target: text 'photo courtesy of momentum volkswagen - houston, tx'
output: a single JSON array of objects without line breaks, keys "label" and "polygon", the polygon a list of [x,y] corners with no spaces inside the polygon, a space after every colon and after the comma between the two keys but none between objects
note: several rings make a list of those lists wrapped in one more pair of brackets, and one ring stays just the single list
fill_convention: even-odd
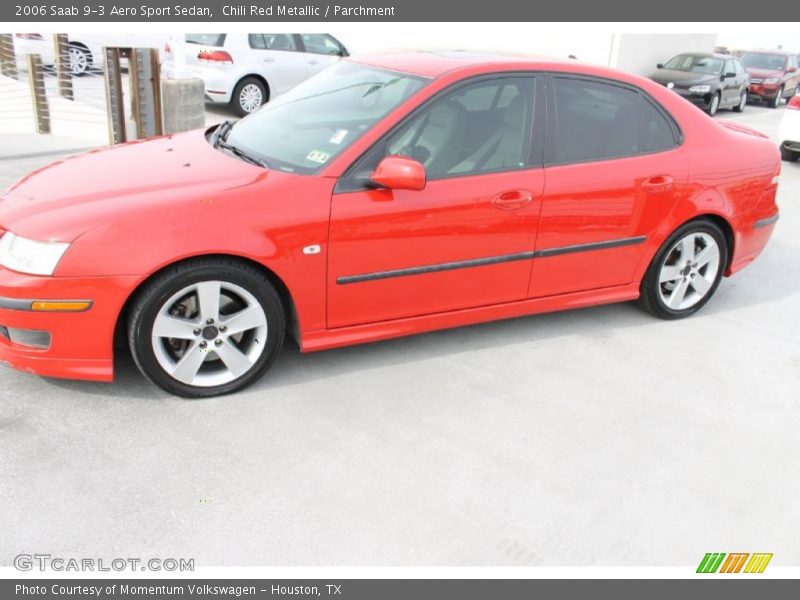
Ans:
[{"label": "text 'photo courtesy of momentum volkswagen - houston, tx'", "polygon": [[307,352],[468,324],[569,308],[633,300],[655,316],[670,319],[689,316],[709,301],[721,280],[752,262],[765,247],[779,214],[775,199],[781,162],[777,146],[761,134],[732,122],[717,122],[662,85],[642,77],[573,61],[540,60],[445,52],[403,52],[342,59],[235,123],[97,150],[52,164],[24,177],[0,198],[0,361],[45,376],[112,381],[116,338],[124,338],[143,375],[169,392],[190,398],[236,392],[267,372],[288,334]]}]

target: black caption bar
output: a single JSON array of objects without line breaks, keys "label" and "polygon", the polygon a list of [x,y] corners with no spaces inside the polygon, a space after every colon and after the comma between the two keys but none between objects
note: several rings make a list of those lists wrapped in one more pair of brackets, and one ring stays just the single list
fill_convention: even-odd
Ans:
[{"label": "black caption bar", "polygon": [[4,0],[0,5],[0,20],[7,22],[240,22],[386,21],[395,22],[521,22],[585,21],[614,22],[665,21],[715,22],[721,19],[740,22],[771,21],[789,22],[797,20],[800,9],[797,4],[767,0],[756,3],[737,2],[724,4],[724,11],[719,3],[690,0],[670,0],[666,2],[644,2],[640,0],[574,0],[567,2],[504,0],[473,2],[462,0],[341,0],[336,2],[313,0],[285,3],[265,1],[183,0],[109,0]]},{"label": "black caption bar", "polygon": [[226,599],[255,598],[259,600],[289,598],[296,600],[393,600],[424,599],[484,600],[494,598],[595,598],[612,597],[618,600],[646,598],[650,600],[707,600],[712,597],[728,600],[767,600],[797,597],[798,587],[797,580],[761,579],[739,577],[721,578],[713,575],[684,580],[237,580],[211,580],[193,581],[184,579],[126,580],[29,579],[0,581],[0,598],[18,600],[25,599],[84,600],[91,598],[102,600],[163,599],[221,600]]}]

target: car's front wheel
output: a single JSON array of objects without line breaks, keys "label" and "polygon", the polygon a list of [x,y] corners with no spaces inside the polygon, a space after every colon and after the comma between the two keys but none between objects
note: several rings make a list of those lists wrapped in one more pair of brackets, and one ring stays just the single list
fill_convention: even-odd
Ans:
[{"label": "car's front wheel", "polygon": [[739,102],[733,109],[734,111],[739,113],[743,112],[746,106],[748,98],[748,93],[746,88],[744,88],[741,93],[740,97]]},{"label": "car's front wheel", "polygon": [[91,53],[85,48],[76,44],[69,44],[68,48],[68,52],[70,71],[73,76],[81,76],[87,73],[91,67],[92,63]]},{"label": "car's front wheel", "polygon": [[780,104],[784,96],[784,88],[785,87],[781,86],[775,98],[773,98],[767,101],[767,106],[770,108],[777,108]]},{"label": "car's front wheel", "polygon": [[231,259],[201,259],[177,265],[158,275],[137,294],[128,322],[128,341],[135,362],[145,376],[167,392],[184,397],[208,397],[235,392],[253,383],[270,367],[282,346],[285,333],[285,318],[280,298],[266,275],[254,266]]},{"label": "car's front wheel", "polygon": [[707,114],[710,116],[714,116],[718,110],[720,101],[720,97],[719,93],[715,93],[712,97],[710,101],[709,105],[707,109]]},{"label": "car's front wheel", "polygon": [[699,310],[713,295],[722,277],[728,258],[728,248],[725,235],[715,223],[705,219],[700,219],[686,224],[677,229],[662,246],[654,258],[641,284],[639,303],[641,307],[655,316],[666,319],[684,318]]}]

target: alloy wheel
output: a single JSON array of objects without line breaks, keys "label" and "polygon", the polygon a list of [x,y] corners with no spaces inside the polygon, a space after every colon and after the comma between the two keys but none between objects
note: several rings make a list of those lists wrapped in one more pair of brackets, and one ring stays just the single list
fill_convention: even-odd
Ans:
[{"label": "alloy wheel", "polygon": [[89,60],[87,54],[81,49],[75,46],[70,46],[68,50],[68,54],[70,65],[71,75],[80,75],[86,72],[89,66]]},{"label": "alloy wheel", "polygon": [[719,102],[719,96],[718,94],[714,94],[711,101],[708,112],[710,116],[714,116],[716,113],[718,108]]},{"label": "alloy wheel", "polygon": [[674,311],[685,310],[695,305],[708,295],[713,288],[720,268],[720,249],[715,239],[710,234],[702,232],[692,232],[678,240],[666,254],[659,273],[658,284],[660,297],[665,306]]},{"label": "alloy wheel", "polygon": [[241,90],[239,97],[239,103],[242,109],[247,113],[251,113],[261,106],[263,102],[263,95],[261,90],[256,84],[246,84]]},{"label": "alloy wheel", "polygon": [[181,383],[198,387],[208,387],[224,385],[245,376],[256,364],[267,346],[268,327],[266,314],[259,302],[250,292],[232,282],[216,281],[204,281],[190,285],[173,295],[162,305],[153,323],[151,341],[155,357],[164,372]]}]

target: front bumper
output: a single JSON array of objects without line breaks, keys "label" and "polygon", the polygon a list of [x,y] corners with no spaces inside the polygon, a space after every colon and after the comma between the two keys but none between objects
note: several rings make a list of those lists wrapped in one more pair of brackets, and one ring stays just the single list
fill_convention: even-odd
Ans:
[{"label": "front bumper", "polygon": [[748,89],[748,94],[751,100],[772,100],[778,95],[780,88],[780,83],[764,85],[766,84],[753,84],[751,83]]},{"label": "front bumper", "polygon": [[[103,381],[113,381],[113,339],[118,317],[131,289],[136,285],[137,277],[69,278],[31,276],[13,272],[0,267],[0,326],[5,329],[44,332],[49,333],[49,347],[43,348],[14,342],[6,335],[0,335],[0,361],[14,368],[42,376]],[[91,300],[92,306],[82,312],[39,312],[30,309],[32,301],[53,300],[72,300],[79,299]]]},{"label": "front bumper", "polygon": [[712,93],[700,94],[691,92],[687,89],[678,88],[676,87],[671,90],[676,93],[696,106],[704,110],[709,108],[713,95]]}]

